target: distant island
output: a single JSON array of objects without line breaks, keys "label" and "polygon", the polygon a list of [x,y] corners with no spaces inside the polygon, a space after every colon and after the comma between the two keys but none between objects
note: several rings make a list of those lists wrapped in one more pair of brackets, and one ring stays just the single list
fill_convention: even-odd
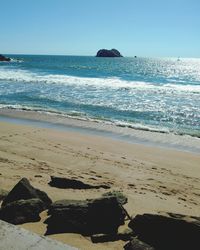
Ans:
[{"label": "distant island", "polygon": [[11,61],[11,59],[0,54],[0,61]]},{"label": "distant island", "polygon": [[119,51],[115,49],[108,50],[106,49],[101,49],[97,52],[96,57],[123,57]]}]

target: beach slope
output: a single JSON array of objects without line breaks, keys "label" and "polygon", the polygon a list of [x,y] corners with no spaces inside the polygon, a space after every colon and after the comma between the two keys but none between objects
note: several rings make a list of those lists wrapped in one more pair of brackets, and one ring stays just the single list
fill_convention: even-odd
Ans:
[{"label": "beach slope", "polygon": [[[50,197],[54,201],[61,199],[82,199],[99,197],[107,191],[103,188],[97,189],[80,190],[68,189],[59,189],[48,185],[51,175],[70,178],[75,178],[94,185],[109,185],[112,190],[121,190],[128,198],[128,202],[125,207],[130,215],[146,213],[170,212],[190,215],[199,216],[200,198],[200,155],[193,153],[177,151],[173,149],[168,149],[137,144],[133,144],[95,135],[89,135],[77,132],[65,131],[61,131],[54,129],[0,122],[0,187],[9,190],[23,177],[27,177],[33,186],[45,191]],[[125,243],[121,241],[106,243],[95,244],[91,243],[90,239],[77,234],[59,234],[48,236],[82,249],[121,249]],[[41,221],[36,223],[28,223],[21,226],[42,235],[46,232],[46,226],[43,222],[47,215],[43,212]]]}]

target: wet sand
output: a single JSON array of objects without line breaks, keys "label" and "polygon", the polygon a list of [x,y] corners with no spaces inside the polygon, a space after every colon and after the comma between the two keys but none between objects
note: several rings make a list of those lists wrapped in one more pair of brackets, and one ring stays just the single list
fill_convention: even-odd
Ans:
[{"label": "wet sand", "polygon": [[[200,154],[180,151],[174,149],[154,147],[149,145],[129,143],[98,135],[81,133],[77,131],[63,131],[51,128],[10,123],[0,121],[0,187],[9,190],[23,177],[27,177],[30,181],[32,185],[45,191],[53,200],[66,199],[82,199],[99,197],[108,190],[101,189],[79,190],[66,189],[64,190],[51,187],[48,184],[51,175],[72,178],[77,178],[81,180],[95,185],[102,184],[107,184],[111,186],[111,190],[121,190],[128,198],[128,203],[125,207],[130,215],[146,213],[170,212],[187,214],[188,215],[200,216]],[[121,241],[106,243],[93,244],[89,239],[77,234],[60,234],[49,236],[85,250],[90,249],[121,249],[125,243]],[[42,212],[42,221],[35,223],[29,223],[22,225],[23,227],[40,234],[44,234],[46,230],[46,226],[43,222],[46,217],[46,212]]]}]

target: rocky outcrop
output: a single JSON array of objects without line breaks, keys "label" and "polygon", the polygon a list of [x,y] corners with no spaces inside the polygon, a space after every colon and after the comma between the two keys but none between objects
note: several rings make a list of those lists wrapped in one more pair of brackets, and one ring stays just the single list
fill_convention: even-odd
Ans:
[{"label": "rocky outcrop", "polygon": [[41,200],[45,205],[45,206],[47,209],[52,202],[51,200],[45,192],[41,191],[38,189],[34,188],[26,178],[22,178],[13,188],[5,198],[3,201],[2,206],[3,207],[4,207],[9,203],[19,200],[23,199],[24,200],[32,199],[36,198]]},{"label": "rocky outcrop", "polygon": [[11,59],[0,54],[0,61],[11,61]]},{"label": "rocky outcrop", "polygon": [[136,238],[133,239],[123,247],[125,248],[123,249],[128,250],[154,250],[156,249],[152,247]]},{"label": "rocky outcrop", "polygon": [[108,50],[106,49],[102,49],[98,51],[96,55],[96,57],[122,57],[121,53],[117,50],[115,49]]},{"label": "rocky outcrop", "polygon": [[101,197],[103,198],[88,200],[81,201],[73,200],[68,200],[58,201],[54,203],[50,206],[49,213],[50,217],[45,221],[48,225],[46,234],[65,233],[79,233],[83,235],[92,235],[102,233],[111,235],[116,234],[119,226],[124,224],[126,214],[119,203],[115,197]]},{"label": "rocky outcrop", "polygon": [[49,183],[50,186],[65,189],[65,188],[78,189],[98,189],[100,188],[109,189],[110,187],[111,186],[103,184],[101,185],[93,185],[85,183],[79,180],[66,178],[62,177],[59,177],[51,176],[51,181]]},{"label": "rocky outcrop", "polygon": [[[129,226],[135,233],[140,240],[148,244],[153,247],[157,250],[183,250],[194,249],[192,250],[198,249],[197,246],[200,246],[200,218],[194,217],[190,217],[178,214],[154,215],[156,214],[144,214],[142,215],[138,215],[130,221]],[[129,249],[128,247],[124,249]]]},{"label": "rocky outcrop", "polygon": [[13,224],[20,224],[30,222],[35,222],[40,220],[40,218],[39,214],[44,210],[45,210],[45,204],[39,199],[30,199],[26,200],[19,200],[9,203],[0,209],[0,219]]}]

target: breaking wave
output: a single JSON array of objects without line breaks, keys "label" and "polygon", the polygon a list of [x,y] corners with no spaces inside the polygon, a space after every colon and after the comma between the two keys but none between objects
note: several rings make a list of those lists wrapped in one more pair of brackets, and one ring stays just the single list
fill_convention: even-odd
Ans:
[{"label": "breaking wave", "polygon": [[170,91],[168,92],[177,91],[195,93],[200,94],[200,85],[196,85],[176,83],[154,83],[139,81],[131,81],[123,80],[119,78],[96,78],[78,77],[67,75],[52,74],[36,73],[31,72],[27,70],[16,69],[12,69],[0,68],[0,80],[3,81],[21,82],[28,83],[35,83],[58,84],[62,85],[81,86],[93,86],[97,88],[106,88],[123,89],[127,90],[136,89],[143,90],[143,89],[159,91]]}]

